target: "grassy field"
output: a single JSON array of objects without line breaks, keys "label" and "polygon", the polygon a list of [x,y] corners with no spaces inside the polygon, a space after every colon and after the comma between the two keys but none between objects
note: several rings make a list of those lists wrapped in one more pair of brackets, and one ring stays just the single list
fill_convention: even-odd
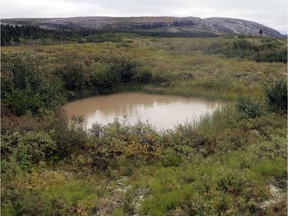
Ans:
[{"label": "grassy field", "polygon": [[[2,47],[2,130],[1,147],[2,187],[1,215],[178,215],[286,215],[287,171],[287,127],[286,123],[287,111],[287,60],[282,50],[287,50],[286,41],[278,39],[250,38],[154,38],[131,35],[120,35],[121,40],[110,38],[107,42],[97,43],[65,43],[49,45],[21,46]],[[159,133],[146,123],[140,123],[133,125],[117,121],[107,125],[95,124],[91,130],[85,131],[81,124],[81,119],[76,120],[72,126],[68,127],[65,113],[57,108],[65,102],[88,96],[135,90],[152,93],[206,98],[210,100],[226,100],[231,102],[223,109],[215,112],[212,117],[205,117],[198,123],[187,123],[178,126],[174,129]]]},{"label": "grassy field", "polygon": [[[19,52],[26,52],[40,60],[41,67],[45,69],[57,68],[71,62],[75,65],[78,61],[80,66],[92,71],[97,67],[105,67],[105,64],[116,59],[124,60],[128,59],[137,62],[140,66],[144,66],[146,70],[152,73],[155,82],[161,85],[149,85],[144,87],[144,91],[166,94],[176,94],[188,96],[202,96],[211,98],[235,99],[238,95],[261,96],[262,92],[262,85],[278,79],[285,79],[287,72],[286,64],[282,62],[257,62],[246,58],[240,57],[228,58],[221,53],[212,55],[214,45],[225,47],[238,40],[234,38],[187,38],[144,38],[131,36],[127,38],[124,37],[120,43],[115,42],[97,43],[80,43],[40,46],[28,46],[8,47],[2,48],[2,53]],[[260,44],[264,39],[254,38],[249,40],[256,44]],[[285,47],[285,40],[277,40],[281,47]]]}]

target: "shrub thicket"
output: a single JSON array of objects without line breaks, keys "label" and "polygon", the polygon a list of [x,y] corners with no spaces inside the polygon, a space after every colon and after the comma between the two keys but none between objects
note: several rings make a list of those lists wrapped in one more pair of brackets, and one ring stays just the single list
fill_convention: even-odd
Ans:
[{"label": "shrub thicket", "polygon": [[1,78],[2,90],[1,95],[4,103],[19,116],[23,115],[27,113],[37,114],[39,109],[43,108],[53,110],[57,108],[66,101],[102,94],[112,93],[120,90],[128,84],[132,85],[149,83],[152,79],[152,73],[150,69],[142,66],[140,63],[132,59],[121,58],[109,60],[109,62],[97,62],[94,64],[79,61],[77,56],[73,56],[64,63],[57,66],[52,73],[46,69],[40,68],[38,60],[26,54],[21,54],[3,55],[2,60],[2,68]]},{"label": "shrub thicket", "polygon": [[1,92],[2,99],[4,104],[8,105],[11,109],[15,111],[17,115],[22,115],[30,112],[34,114],[38,112],[40,108],[50,109],[54,109],[60,106],[65,100],[61,94],[62,92],[60,80],[56,77],[51,76],[41,69],[36,59],[32,57],[28,54],[21,54],[7,55],[2,55],[1,76],[2,91]]}]

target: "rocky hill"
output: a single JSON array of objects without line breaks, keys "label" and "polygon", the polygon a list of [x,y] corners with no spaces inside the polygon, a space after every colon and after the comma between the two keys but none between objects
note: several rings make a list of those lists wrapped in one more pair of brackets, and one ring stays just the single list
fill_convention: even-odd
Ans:
[{"label": "rocky hill", "polygon": [[1,24],[24,25],[29,25],[38,26],[45,29],[60,29],[64,28],[73,29],[83,29],[81,28],[97,30],[134,31],[165,32],[177,33],[178,32],[196,32],[209,33],[218,35],[225,34],[231,34],[244,35],[259,36],[261,31],[261,36],[276,37],[283,37],[278,31],[255,22],[240,19],[215,17],[203,19],[195,17],[181,17],[183,18],[175,17],[73,17],[71,18],[58,18],[36,19],[2,19]]}]

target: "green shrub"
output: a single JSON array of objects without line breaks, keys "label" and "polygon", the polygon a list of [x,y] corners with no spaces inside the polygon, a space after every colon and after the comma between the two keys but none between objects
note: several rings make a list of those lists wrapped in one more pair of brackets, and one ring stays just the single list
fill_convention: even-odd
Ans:
[{"label": "green shrub", "polygon": [[113,122],[103,126],[99,124],[94,125],[90,131],[89,131],[94,144],[93,149],[93,164],[98,167],[104,168],[107,164],[108,160],[113,159],[120,157],[132,159],[140,159],[150,161],[161,156],[162,148],[159,142],[159,136],[154,129],[149,123],[145,123],[139,122],[133,126],[126,122],[125,121],[121,122],[116,118]]},{"label": "green shrub", "polygon": [[[43,82],[42,78],[43,72],[42,74],[38,67],[38,62],[37,60],[26,53],[19,53],[17,54],[8,55],[6,54],[2,55],[2,64],[1,69],[3,82],[7,85],[9,81],[9,84],[10,90],[15,87],[20,89],[24,89],[30,86],[33,91],[37,90],[42,86],[40,86]],[[8,88],[4,89],[8,91]]]},{"label": "green shrub", "polygon": [[272,177],[272,176],[276,178],[286,178],[287,173],[286,166],[286,160],[278,158],[277,160],[264,160],[257,164],[252,168],[252,170],[266,177]]},{"label": "green shrub", "polygon": [[120,81],[120,75],[108,65],[109,66],[102,64],[98,64],[94,66],[93,73],[91,81],[91,85],[94,85],[99,93],[101,94],[105,94],[113,92],[115,92],[115,88],[119,85]]},{"label": "green shrub", "polygon": [[56,144],[51,135],[48,133],[41,131],[40,132],[34,131],[30,131],[28,132],[14,132],[10,134],[4,135],[2,137],[2,150],[1,148],[2,156],[2,172],[7,173],[14,175],[24,170],[30,169],[33,165],[38,164],[42,161],[49,160],[53,154],[56,148]]},{"label": "green shrub", "polygon": [[4,96],[4,103],[6,104],[19,116],[26,114],[30,112],[34,114],[38,112],[40,108],[44,106],[44,104],[39,93],[34,93],[29,85],[27,88],[23,89],[22,90],[18,88],[12,89],[12,91]]},{"label": "green shrub", "polygon": [[247,40],[243,39],[239,39],[239,40],[234,41],[232,47],[235,50],[258,50],[258,47],[254,45],[254,44]]},{"label": "green shrub", "polygon": [[150,82],[152,75],[149,69],[142,67],[139,63],[132,59],[113,59],[108,63],[104,64],[98,62],[94,64],[93,69],[92,76],[90,81],[90,87],[94,87],[97,93],[103,94],[112,93],[118,91],[122,87],[128,83],[133,84],[140,83],[140,84],[144,83],[145,84]]},{"label": "green shrub", "polygon": [[71,153],[76,152],[82,149],[87,140],[87,134],[83,128],[81,127],[76,127],[72,125],[70,128],[66,127],[63,127],[59,129],[61,130],[56,130],[54,134],[54,138],[56,142],[57,146],[57,148],[55,152],[57,156],[61,158],[66,157],[71,155]]},{"label": "green shrub", "polygon": [[262,142],[255,147],[251,147],[251,150],[248,151],[255,152],[255,154],[253,155],[257,156],[257,159],[265,160],[274,161],[280,158],[286,158],[287,156],[287,138],[285,137],[286,133],[286,129],[284,133],[280,136],[281,135],[275,135],[275,131],[272,132],[274,134],[272,135],[270,130],[270,132],[269,136],[270,136],[271,141],[268,141]]},{"label": "green shrub", "polygon": [[260,116],[261,116],[262,112],[263,112],[261,106],[260,102],[258,101],[253,101],[252,99],[245,97],[240,97],[237,101],[236,106],[236,110],[237,108],[238,112],[246,114],[248,117],[253,118]]},{"label": "green shrub", "polygon": [[268,85],[265,90],[267,99],[268,99],[268,103],[271,108],[271,109],[276,111],[278,110],[287,111],[287,81],[285,80],[279,80],[270,85]]},{"label": "green shrub", "polygon": [[181,157],[178,155],[177,154],[172,148],[166,148],[163,152],[163,157],[162,162],[164,167],[167,167],[172,166],[176,167],[180,165],[182,160],[181,161]]},{"label": "green shrub", "polygon": [[84,90],[88,88],[88,84],[90,81],[91,76],[90,73],[91,73],[88,66],[83,63],[82,62],[69,60],[56,68],[55,73],[60,79],[63,84],[64,89],[66,94],[66,98],[67,96],[69,100],[76,98],[78,98],[78,95]]},{"label": "green shrub", "polygon": [[105,33],[107,34],[102,34],[90,35],[85,38],[86,40],[86,42],[91,42],[95,43],[106,42],[118,43],[123,42],[123,40],[121,36],[117,34]]},{"label": "green shrub", "polygon": [[287,48],[281,40],[273,39],[265,39],[261,40],[261,43],[254,42],[254,41],[241,38],[236,40],[231,43],[224,43],[216,42],[207,47],[205,52],[209,54],[221,54],[227,57],[232,58],[241,58],[251,60],[258,62],[280,62],[287,63]]},{"label": "green shrub", "polygon": [[17,115],[22,115],[28,112],[34,113],[38,112],[40,107],[44,107],[48,109],[55,109],[62,105],[65,100],[62,94],[62,88],[59,78],[51,76],[39,66],[38,60],[28,54],[24,53],[19,53],[21,54],[5,55],[2,56],[1,74],[1,78],[2,90],[1,95],[4,103],[8,104],[10,108],[15,110]]},{"label": "green shrub", "polygon": [[286,49],[282,49],[278,50],[268,49],[269,50],[264,50],[258,53],[254,56],[254,60],[258,62],[278,62],[287,63],[287,51]]},{"label": "green shrub", "polygon": [[113,73],[118,75],[121,82],[126,83],[132,80],[136,74],[137,64],[135,61],[129,59],[125,59],[123,60],[114,60],[110,67],[110,69]]},{"label": "green shrub", "polygon": [[3,206],[6,208],[3,210],[7,211],[9,207],[9,211],[14,213],[16,215],[50,215],[53,210],[52,211],[51,204],[48,199],[43,199],[39,193],[37,192],[25,189],[21,189],[23,190],[12,190],[7,193],[2,197],[3,201]]},{"label": "green shrub", "polygon": [[141,83],[146,84],[150,82],[152,78],[152,73],[150,69],[145,67],[141,67],[140,69],[139,67],[136,73],[133,78],[137,83]]}]

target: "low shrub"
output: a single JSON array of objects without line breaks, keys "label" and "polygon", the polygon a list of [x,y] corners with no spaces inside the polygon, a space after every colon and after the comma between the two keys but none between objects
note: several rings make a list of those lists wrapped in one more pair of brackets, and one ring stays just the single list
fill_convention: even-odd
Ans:
[{"label": "low shrub", "polygon": [[151,81],[152,81],[153,84],[159,85],[159,84],[163,87],[169,86],[175,78],[173,74],[169,73],[158,73],[154,75]]},{"label": "low shrub", "polygon": [[51,159],[56,148],[56,143],[50,134],[43,131],[30,131],[28,132],[15,132],[8,134],[2,135],[1,150],[2,155],[1,166],[2,170],[0,171],[4,174],[3,181],[9,181],[6,179],[13,179],[17,175],[30,170],[34,167],[42,163]]},{"label": "low shrub", "polygon": [[221,54],[225,56],[225,57],[246,59],[258,62],[278,62],[287,63],[287,47],[283,48],[284,43],[281,42],[281,40],[273,39],[264,39],[257,43],[251,40],[241,38],[236,40],[231,43],[222,43],[216,42],[212,44],[206,49],[206,53],[211,54]]},{"label": "low shrub", "polygon": [[181,156],[177,155],[177,154],[172,148],[168,148],[163,151],[163,155],[162,162],[164,167],[167,167],[172,166],[176,167],[180,165],[182,160]]},{"label": "low shrub", "polygon": [[259,101],[256,101],[246,97],[240,97],[237,101],[236,106],[237,111],[246,115],[250,118],[254,118],[260,116],[263,112],[261,105]]},{"label": "low shrub", "polygon": [[134,75],[133,79],[138,83],[145,84],[149,83],[152,79],[152,73],[150,69],[146,67],[140,67],[142,68],[137,68],[136,74]]},{"label": "low shrub", "polygon": [[71,155],[72,152],[78,151],[84,148],[85,144],[87,141],[87,134],[84,129],[80,127],[76,127],[72,125],[70,128],[66,127],[61,128],[61,130],[55,132],[53,136],[57,145],[57,150],[56,148],[55,153],[59,158],[63,158]]},{"label": "low shrub", "polygon": [[38,163],[43,160],[48,159],[53,153],[56,147],[56,143],[55,142],[50,134],[42,131],[39,132],[35,131],[24,132],[26,133],[16,132],[11,133],[13,134],[3,135],[2,138],[3,146],[2,153],[4,158],[14,155],[17,161],[29,161],[32,163]]},{"label": "low shrub", "polygon": [[43,198],[40,193],[26,189],[21,189],[23,190],[13,190],[6,192],[2,198],[2,201],[3,207],[1,210],[2,213],[6,212],[13,213],[10,215],[50,215],[53,210],[51,204],[47,199],[43,199]]},{"label": "low shrub", "polygon": [[245,39],[240,39],[235,41],[234,41],[232,45],[232,48],[235,50],[256,50],[256,52],[259,48],[256,45],[249,41]]},{"label": "low shrub", "polygon": [[18,88],[12,89],[12,91],[4,96],[4,103],[14,111],[17,116],[19,116],[30,113],[34,114],[38,112],[40,108],[44,106],[44,104],[39,93],[38,93],[33,92],[31,88],[29,87],[28,87],[22,90]]},{"label": "low shrub", "polygon": [[284,179],[287,175],[286,164],[286,160],[278,158],[279,159],[273,160],[264,160],[252,167],[252,170],[257,173],[265,177],[270,177],[272,176],[276,178],[277,179]]},{"label": "low shrub", "polygon": [[265,91],[268,102],[269,105],[272,110],[277,111],[286,111],[287,113],[287,81],[285,80],[279,80],[277,81],[276,81],[272,84],[267,86],[265,89],[267,91]]},{"label": "low shrub", "polygon": [[282,49],[278,50],[268,49],[270,50],[264,50],[260,52],[255,55],[254,56],[254,60],[257,62],[278,62],[287,63],[287,51],[286,49]]}]

